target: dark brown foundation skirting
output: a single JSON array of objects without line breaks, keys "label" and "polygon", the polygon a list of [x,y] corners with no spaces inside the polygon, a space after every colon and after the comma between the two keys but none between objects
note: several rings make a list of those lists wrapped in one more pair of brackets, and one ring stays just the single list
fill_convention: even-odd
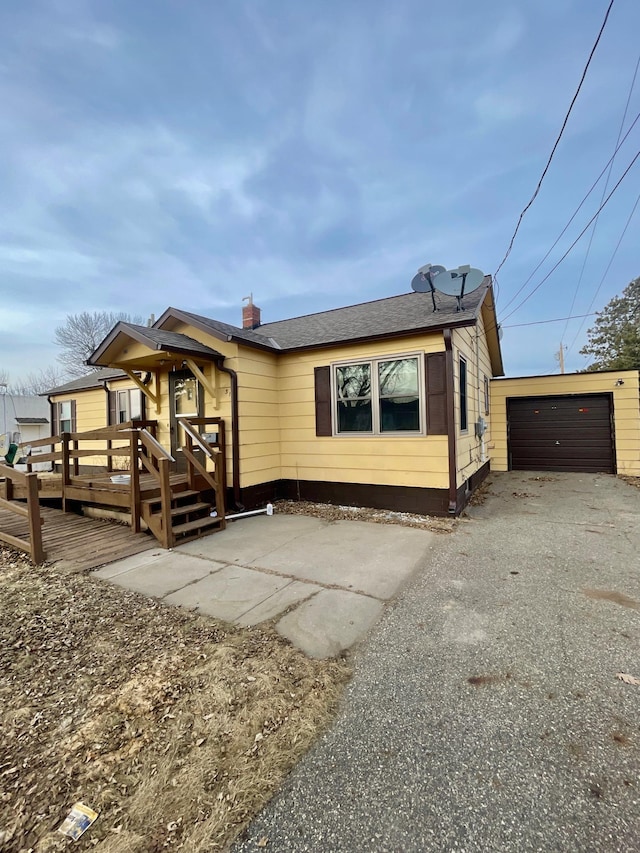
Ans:
[{"label": "dark brown foundation skirting", "polygon": [[[442,516],[449,516],[449,489],[442,489],[319,481],[278,480],[241,489],[241,500],[247,510],[264,507],[267,503],[282,499],[307,501],[337,505],[358,506],[412,513]],[[457,490],[456,515],[461,512],[472,494],[489,473],[488,461]],[[228,506],[232,506],[232,495],[228,494]]]}]

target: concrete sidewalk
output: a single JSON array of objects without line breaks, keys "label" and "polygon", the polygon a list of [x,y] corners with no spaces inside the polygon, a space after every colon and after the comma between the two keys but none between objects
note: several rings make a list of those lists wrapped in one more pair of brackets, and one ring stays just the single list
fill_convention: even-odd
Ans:
[{"label": "concrete sidewalk", "polygon": [[640,688],[617,679],[617,672],[640,676],[640,491],[609,475],[494,474],[485,504],[472,508],[453,535],[439,538],[412,583],[393,603],[357,657],[357,668],[334,726],[292,772],[281,791],[254,822],[235,853],[251,853],[260,838],[267,838],[266,849],[283,853],[372,851],[376,853],[464,851],[468,853],[525,853],[531,851],[574,853],[636,853],[640,848]]},{"label": "concrete sidewalk", "polygon": [[279,632],[312,657],[325,658],[339,654],[361,640],[382,613],[384,603],[393,597],[414,571],[435,536],[432,532],[398,526],[356,521],[327,521],[303,515],[258,516],[233,522],[222,532],[182,545],[170,552],[154,549],[101,568],[94,574],[124,587],[240,625],[253,625],[273,619]]}]

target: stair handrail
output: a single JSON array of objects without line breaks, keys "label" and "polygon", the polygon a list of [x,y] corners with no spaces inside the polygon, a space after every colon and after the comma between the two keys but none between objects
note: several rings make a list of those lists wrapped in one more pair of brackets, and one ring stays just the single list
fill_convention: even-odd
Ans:
[{"label": "stair handrail", "polygon": [[[176,459],[144,428],[132,431],[137,431],[140,442],[136,442],[138,449],[138,457],[147,471],[154,476],[160,487],[161,515],[161,529],[160,540],[163,547],[168,550],[174,546],[174,536],[171,521],[171,495],[170,472],[169,465]],[[141,452],[143,446],[157,463],[157,467],[148,460],[145,454]]]},{"label": "stair handrail", "polygon": [[207,442],[203,440],[200,434],[194,428],[190,421],[186,419],[182,418],[178,419],[178,423],[182,428],[210,459],[213,459],[218,451],[214,451],[212,447]]},{"label": "stair handrail", "polygon": [[162,458],[167,458],[171,462],[175,462],[175,459],[146,428],[141,428],[137,430],[141,439],[145,445],[149,449],[153,448],[157,457]]},{"label": "stair handrail", "polygon": [[[223,455],[219,447],[213,447],[205,440],[204,440],[188,419],[180,418],[177,423],[184,430],[186,442],[182,449],[182,453],[188,464],[188,475],[191,488],[195,488],[195,473],[199,473],[212,488],[215,495],[216,513],[224,526],[225,510],[223,488],[223,479],[221,475],[221,466],[224,462]],[[204,465],[193,453],[193,442],[198,445],[207,457],[214,461],[214,472],[209,472],[206,468],[206,461]]]}]

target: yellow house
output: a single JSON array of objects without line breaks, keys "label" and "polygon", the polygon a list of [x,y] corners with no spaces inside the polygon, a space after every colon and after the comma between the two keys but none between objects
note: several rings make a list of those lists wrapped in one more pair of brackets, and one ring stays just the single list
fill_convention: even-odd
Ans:
[{"label": "yellow house", "polygon": [[[99,368],[92,373],[70,381],[47,392],[51,408],[51,434],[55,436],[65,433],[85,433],[107,426],[111,426],[131,420],[144,420],[146,411],[146,399],[135,384],[121,369]],[[106,462],[104,455],[84,458],[82,468],[86,469],[92,466],[103,467]],[[92,446],[104,446],[96,441]]]},{"label": "yellow house", "polygon": [[227,505],[251,508],[280,497],[359,505],[435,514],[458,514],[489,470],[491,441],[490,386],[492,378],[503,373],[491,281],[487,276],[480,288],[464,297],[462,308],[453,296],[411,293],[268,324],[260,323],[260,310],[251,303],[243,308],[243,328],[170,307],[150,328],[119,322],[87,361],[103,370],[83,385],[81,379],[49,392],[54,414],[54,432],[88,430],[140,416],[157,422],[156,437],[180,465],[185,436],[179,421],[222,418],[226,434]]}]

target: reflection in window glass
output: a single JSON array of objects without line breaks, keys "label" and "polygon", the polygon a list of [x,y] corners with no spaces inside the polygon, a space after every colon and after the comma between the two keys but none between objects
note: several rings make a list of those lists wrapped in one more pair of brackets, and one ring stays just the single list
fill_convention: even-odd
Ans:
[{"label": "reflection in window glass", "polygon": [[371,369],[371,364],[364,363],[344,366],[336,368],[337,414],[337,426],[338,432],[372,432]]},{"label": "reflection in window glass", "polygon": [[378,379],[380,414],[380,432],[413,431],[420,431],[420,421],[418,385],[418,365],[416,358],[378,362]]},{"label": "reflection in window glass", "polygon": [[460,400],[460,430],[463,432],[468,429],[468,407],[467,384],[467,363],[465,359],[460,356],[459,363],[459,378]]}]

